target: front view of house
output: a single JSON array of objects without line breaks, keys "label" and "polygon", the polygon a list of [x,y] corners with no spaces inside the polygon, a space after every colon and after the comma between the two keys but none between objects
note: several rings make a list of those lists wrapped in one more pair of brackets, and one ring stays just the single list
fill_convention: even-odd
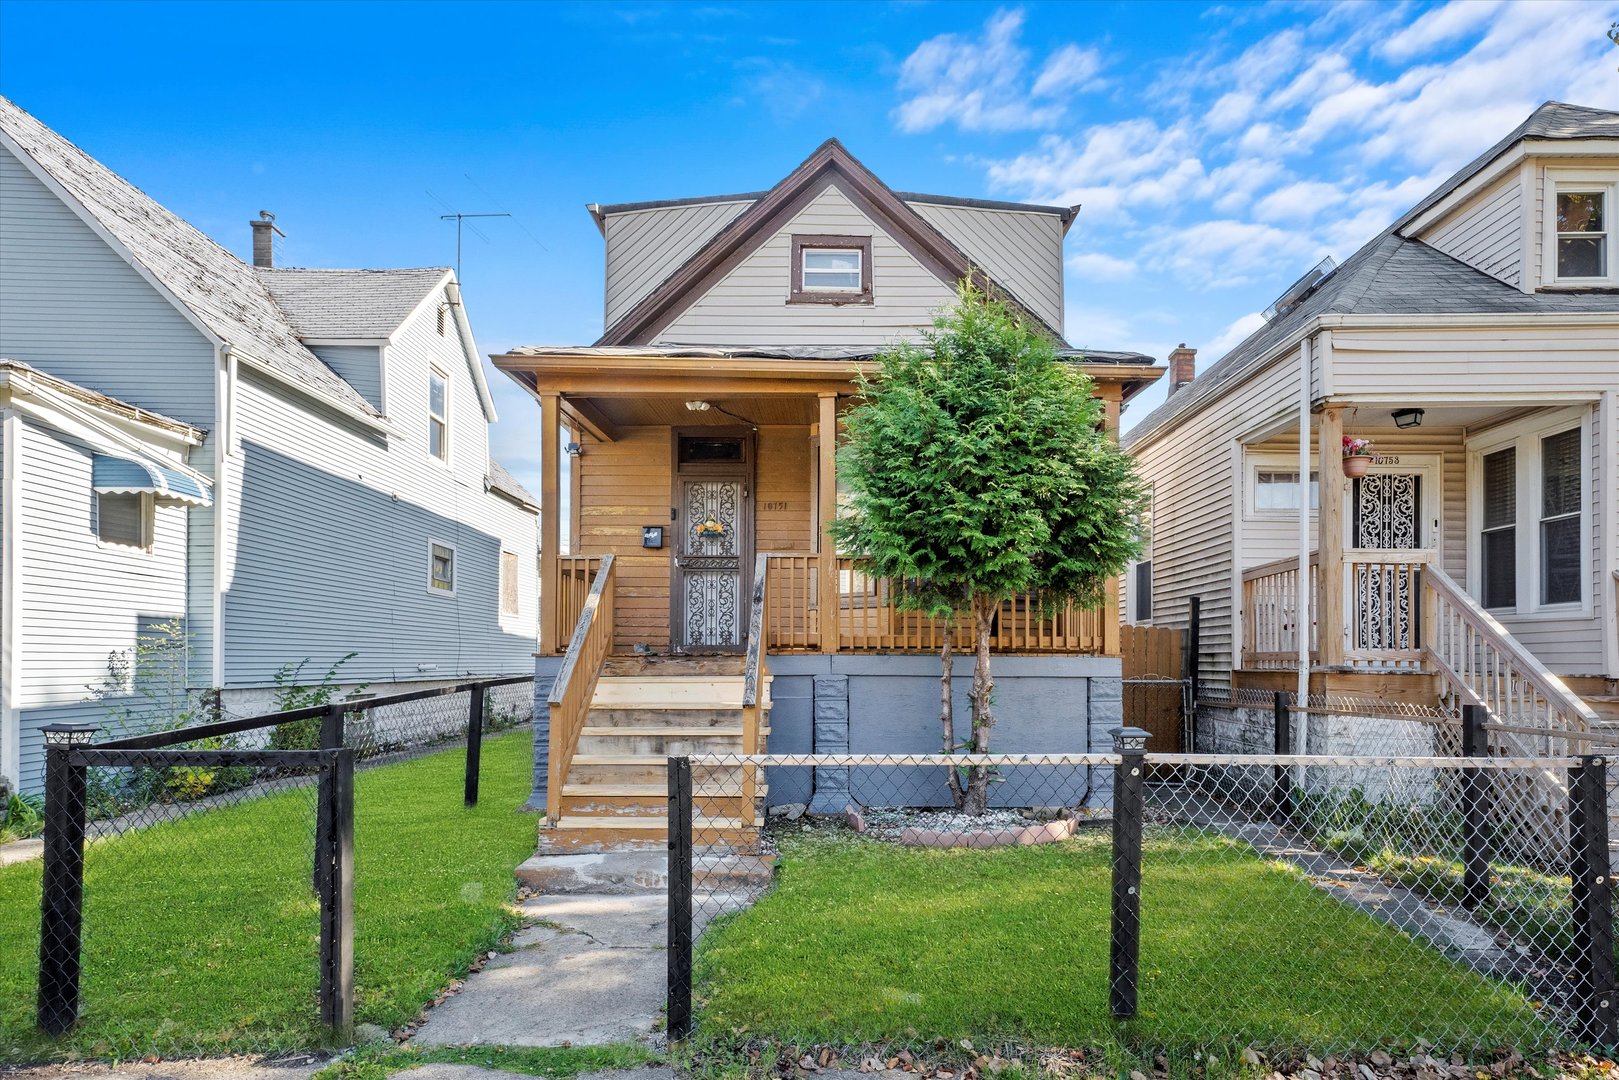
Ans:
[{"label": "front view of house", "polygon": [[1619,114],[1549,102],[1340,266],[1319,268],[1276,302],[1265,325],[1200,377],[1173,380],[1169,398],[1124,439],[1155,495],[1151,548],[1126,585],[1125,609],[1133,622],[1185,626],[1191,598],[1201,598],[1205,681],[1237,687],[1354,695],[1426,705],[1482,703],[1527,753],[1546,749],[1534,730],[1587,731],[1619,711],[1619,269],[1612,222],[1619,207]]},{"label": "front view of house", "polygon": [[[1115,432],[1122,405],[1163,372],[1147,356],[1069,348],[1063,342],[1062,246],[1074,209],[892,192],[834,139],[765,193],[590,207],[606,242],[606,331],[592,346],[517,348],[494,362],[538,397],[542,411],[542,621],[539,672],[567,700],[537,750],[547,762],[539,783],[551,826],[594,839],[637,828],[660,836],[667,754],[763,746],[744,720],[744,652],[755,639],[774,677],[763,691],[772,751],[937,751],[939,623],[893,607],[893,583],[864,574],[852,553],[834,552],[824,530],[839,508],[836,450],[839,419],[876,354],[898,341],[916,340],[971,276],[1060,342],[1063,356],[1091,377]],[[1016,750],[1083,751],[1120,717],[1119,629],[1113,606],[1042,614],[1037,597],[1002,605],[995,649],[1021,658],[998,662],[999,747]],[[834,780],[773,784],[770,801],[844,805]],[[626,731],[633,703],[641,730]]]}]

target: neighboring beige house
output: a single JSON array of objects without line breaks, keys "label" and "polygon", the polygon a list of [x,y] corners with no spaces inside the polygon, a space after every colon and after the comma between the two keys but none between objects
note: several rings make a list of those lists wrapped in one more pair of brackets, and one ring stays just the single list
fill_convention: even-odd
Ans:
[{"label": "neighboring beige house", "polygon": [[[1584,728],[1612,707],[1619,670],[1619,262],[1613,222],[1619,207],[1619,114],[1550,102],[1337,268],[1320,266],[1280,299],[1266,324],[1196,379],[1172,377],[1171,396],[1123,439],[1154,491],[1150,551],[1122,587],[1122,610],[1131,622],[1184,627],[1191,597],[1201,597],[1202,680],[1208,684],[1297,690],[1344,692],[1454,704],[1478,698],[1498,715],[1537,725]],[[1343,437],[1371,438],[1377,451],[1365,477],[1345,477]],[[1300,582],[1300,557],[1313,568]]]}]

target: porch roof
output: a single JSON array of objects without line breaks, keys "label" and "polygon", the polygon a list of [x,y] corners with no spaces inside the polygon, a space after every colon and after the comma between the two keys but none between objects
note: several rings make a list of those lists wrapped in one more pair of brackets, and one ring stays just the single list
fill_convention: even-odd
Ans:
[{"label": "porch roof", "polygon": [[[656,344],[640,346],[525,346],[491,356],[494,365],[533,392],[538,392],[542,370],[548,388],[563,393],[649,393],[661,386],[675,394],[693,388],[691,380],[733,382],[748,393],[788,393],[847,392],[857,374],[872,372],[882,346],[704,345]],[[1062,347],[1056,353],[1097,381],[1119,384],[1125,402],[1165,373],[1154,358],[1141,353]],[[616,390],[605,384],[604,376],[620,381]],[[623,381],[633,375],[636,382]]]}]

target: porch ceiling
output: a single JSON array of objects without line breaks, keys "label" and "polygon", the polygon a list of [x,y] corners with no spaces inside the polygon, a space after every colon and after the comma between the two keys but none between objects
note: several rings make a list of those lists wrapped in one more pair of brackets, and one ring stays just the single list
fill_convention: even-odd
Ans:
[{"label": "porch ceiling", "polygon": [[[737,426],[739,419],[755,425],[766,426],[779,425],[808,426],[818,420],[818,398],[811,394],[796,396],[704,396],[695,391],[690,395],[663,395],[638,398],[616,397],[564,396],[567,402],[583,402],[615,426]],[[687,400],[705,400],[713,407],[707,411],[691,411],[686,406]]]},{"label": "porch ceiling", "polygon": [[[1536,407],[1525,408],[1522,404],[1495,403],[1474,405],[1429,405],[1416,399],[1400,404],[1381,403],[1357,405],[1345,402],[1344,426],[1347,432],[1357,435],[1372,433],[1383,435],[1400,430],[1394,422],[1393,410],[1408,408],[1424,409],[1423,421],[1417,429],[1406,429],[1414,433],[1443,433],[1460,435],[1510,421],[1536,411]],[[1250,443],[1266,442],[1279,437],[1296,437],[1298,426],[1296,416],[1261,433],[1258,438],[1248,439]],[[1319,421],[1312,417],[1312,428]]]}]

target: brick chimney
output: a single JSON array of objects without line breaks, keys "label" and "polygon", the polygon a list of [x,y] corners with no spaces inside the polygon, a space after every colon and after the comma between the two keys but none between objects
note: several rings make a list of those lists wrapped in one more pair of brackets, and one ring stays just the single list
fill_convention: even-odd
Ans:
[{"label": "brick chimney", "polygon": [[275,219],[273,214],[267,211],[260,211],[258,220],[249,221],[252,231],[252,246],[253,266],[260,268],[272,268],[274,264],[273,235],[286,236],[274,225]]},{"label": "brick chimney", "polygon": [[1188,347],[1182,342],[1178,347],[1171,351],[1168,358],[1169,372],[1169,383],[1168,394],[1172,395],[1180,389],[1193,381],[1196,373],[1195,357],[1196,349]]}]

